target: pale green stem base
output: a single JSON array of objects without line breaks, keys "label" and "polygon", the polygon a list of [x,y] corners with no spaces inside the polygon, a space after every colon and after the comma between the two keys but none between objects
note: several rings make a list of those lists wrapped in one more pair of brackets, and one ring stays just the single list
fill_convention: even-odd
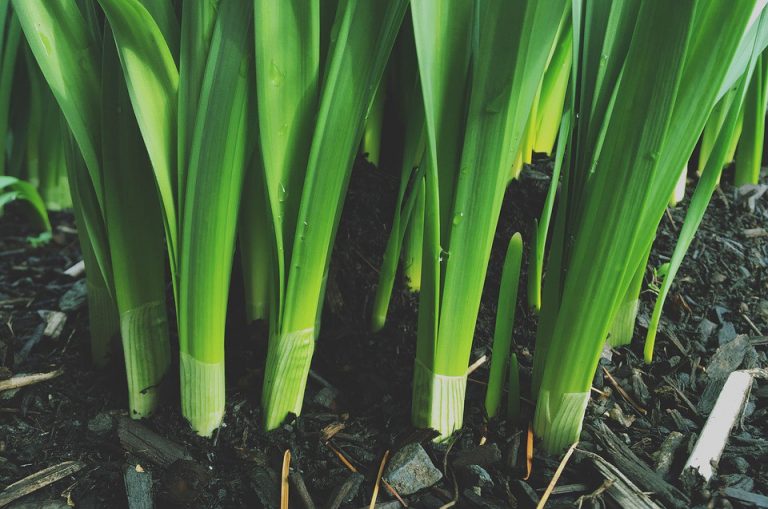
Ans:
[{"label": "pale green stem base", "polygon": [[168,369],[170,362],[170,350],[166,310],[163,302],[153,302],[123,313],[120,318],[120,324],[127,379],[130,416],[136,420],[150,416],[156,408],[159,401],[161,383]]},{"label": "pale green stem base", "polygon": [[107,288],[103,286],[95,285],[87,280],[87,294],[91,342],[90,343],[92,360],[97,367],[104,367],[108,362],[113,352],[113,342],[118,336],[120,332],[120,320],[116,305]]},{"label": "pale green stem base", "polygon": [[197,360],[185,352],[180,352],[180,377],[182,413],[194,431],[202,436],[209,437],[221,424],[225,410],[225,364],[223,360],[217,363],[208,363]]},{"label": "pale green stem base", "polygon": [[414,370],[413,385],[412,414],[413,424],[418,427],[434,429],[440,434],[437,440],[449,438],[454,432],[462,427],[467,376],[447,376],[436,374],[416,359]]},{"label": "pale green stem base", "polygon": [[302,408],[305,390],[315,344],[315,328],[308,328],[302,330],[286,333],[272,339],[269,345],[265,374],[262,402],[264,413],[264,423],[267,430],[275,429],[281,425],[290,412],[298,416]]},{"label": "pale green stem base", "polygon": [[622,302],[618,309],[615,317],[611,326],[607,340],[608,344],[612,347],[618,347],[628,345],[631,343],[633,335],[636,318],[639,310],[639,299],[627,301]]},{"label": "pale green stem base", "polygon": [[579,393],[567,393],[560,395],[560,402],[552,409],[551,392],[542,388],[537,402],[534,420],[534,431],[542,440],[542,445],[547,452],[557,454],[578,440],[581,432],[584,416],[589,398],[589,392]]},{"label": "pale green stem base", "polygon": [[687,181],[687,166],[684,166],[679,178],[676,184],[672,195],[670,199],[669,205],[673,207],[675,206],[685,198],[685,194]]}]

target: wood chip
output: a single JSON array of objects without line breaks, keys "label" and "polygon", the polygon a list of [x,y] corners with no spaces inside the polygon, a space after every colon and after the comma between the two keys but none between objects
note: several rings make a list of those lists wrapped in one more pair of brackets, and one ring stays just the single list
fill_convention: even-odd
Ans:
[{"label": "wood chip", "polygon": [[643,461],[601,421],[596,421],[596,425],[588,427],[596,441],[604,450],[609,459],[625,477],[642,490],[652,493],[668,507],[679,509],[686,509],[690,506],[687,497],[678,489],[667,482]]},{"label": "wood chip", "polygon": [[313,500],[310,495],[302,476],[298,470],[292,470],[289,474],[289,481],[298,498],[302,503],[305,509],[315,509],[316,507]]},{"label": "wood chip", "polygon": [[0,508],[20,498],[58,481],[79,471],[84,467],[84,464],[78,461],[67,461],[52,466],[26,477],[8,486],[0,494]]},{"label": "wood chip", "polygon": [[64,370],[60,367],[59,369],[46,373],[42,373],[22,375],[17,375],[5,380],[0,380],[0,392],[10,390],[17,389],[26,386],[46,381],[53,379],[63,374]]},{"label": "wood chip", "polygon": [[129,463],[124,466],[123,471],[123,479],[125,487],[129,509],[154,509],[152,489],[153,484],[151,474],[147,472],[138,464],[134,465]]},{"label": "wood chip", "polygon": [[328,502],[325,507],[325,509],[338,509],[351,496],[355,493],[363,481],[364,480],[364,476],[358,473],[354,472],[349,475],[345,481],[334,489],[329,498]]},{"label": "wood chip", "polygon": [[128,451],[145,460],[164,468],[179,460],[192,460],[191,456],[184,447],[161,436],[135,421],[122,416],[118,421],[118,437],[123,447]]},{"label": "wood chip", "polygon": [[[607,481],[597,490],[606,493],[616,502],[617,506],[627,509],[663,509],[653,501],[616,467],[597,454],[579,449],[577,453],[589,459],[598,471]],[[581,498],[593,498],[596,494],[591,497],[587,496]]]},{"label": "wood chip", "polygon": [[336,421],[325,426],[320,432],[322,440],[326,442],[332,438],[338,433],[343,430],[347,426],[342,422]]},{"label": "wood chip", "polygon": [[45,316],[44,318],[46,321],[43,335],[56,340],[61,335],[67,320],[67,315],[60,311],[45,311]]},{"label": "wood chip", "polygon": [[768,509],[768,497],[763,495],[750,492],[740,489],[731,487],[727,487],[721,492],[727,497],[760,509]]},{"label": "wood chip", "polygon": [[768,231],[764,228],[752,228],[750,229],[743,229],[743,235],[747,238],[755,238],[764,237],[768,236]]},{"label": "wood chip", "polygon": [[546,503],[556,485],[575,449],[578,443],[579,442],[574,442],[570,447],[565,454],[546,489],[537,505],[537,509],[544,509]]}]

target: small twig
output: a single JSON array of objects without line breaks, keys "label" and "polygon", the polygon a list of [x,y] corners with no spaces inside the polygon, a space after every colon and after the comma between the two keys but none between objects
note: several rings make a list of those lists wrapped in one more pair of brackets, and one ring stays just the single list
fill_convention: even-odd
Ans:
[{"label": "small twig", "polygon": [[474,362],[468,367],[467,374],[468,375],[470,374],[476,370],[485,363],[488,359],[487,355],[483,355]]},{"label": "small twig", "polygon": [[747,322],[751,328],[758,336],[762,336],[763,334],[762,333],[746,314],[742,313],[741,314],[741,315]]},{"label": "small twig", "polygon": [[728,200],[726,196],[722,190],[720,186],[719,185],[716,189],[718,196],[721,200],[725,206],[726,210],[730,210],[730,205]]},{"label": "small twig", "polygon": [[460,429],[456,434],[454,434],[448,444],[443,457],[443,474],[447,479],[450,475],[453,481],[454,489],[454,494],[453,499],[440,507],[439,509],[447,509],[455,505],[458,500],[458,486],[456,478],[452,471],[449,471],[448,466],[448,458],[451,450],[462,434]]},{"label": "small twig", "polygon": [[336,389],[333,385],[320,375],[315,372],[314,370],[310,369],[309,373],[309,377],[312,378],[319,383],[325,387],[331,389],[336,390]]},{"label": "small twig", "polygon": [[[351,472],[356,473],[358,472],[358,469],[352,465],[349,461],[330,441],[326,441],[325,445],[331,449],[338,458]],[[402,506],[407,508],[408,505],[397,492],[386,480],[382,479],[382,483],[390,494],[400,502]]]},{"label": "small twig", "polygon": [[666,374],[663,378],[666,382],[669,387],[679,396],[690,410],[696,415],[700,415],[697,409],[689,399],[673,382]]},{"label": "small twig", "polygon": [[565,454],[546,489],[543,494],[537,506],[537,509],[543,509],[548,499],[556,485],[565,467],[572,455],[578,443],[579,442],[574,442],[570,447]]},{"label": "small twig", "polygon": [[458,501],[459,493],[458,483],[455,475],[452,475],[452,477],[454,492],[453,499],[445,504],[441,505],[439,509],[448,509],[456,505]]},{"label": "small twig", "polygon": [[534,436],[532,427],[531,423],[529,423],[527,435],[526,446],[526,474],[523,480],[528,480],[532,472],[533,452],[534,440]]},{"label": "small twig", "polygon": [[286,449],[284,453],[281,475],[281,509],[289,509],[289,476],[291,457],[290,449]]},{"label": "small twig", "polygon": [[603,371],[611,384],[628,404],[636,411],[642,415],[646,415],[647,411],[634,401],[628,393],[626,392],[605,367],[602,367]]},{"label": "small twig", "polygon": [[354,473],[358,472],[357,468],[344,456],[342,452],[335,447],[330,441],[325,441],[325,445],[329,447],[332,451],[344,465],[347,469]]},{"label": "small twig", "polygon": [[378,496],[379,488],[382,478],[385,466],[389,456],[390,451],[388,449],[384,454],[380,464],[376,479],[374,486],[371,500],[370,504],[369,509],[374,509],[376,502]]},{"label": "small twig", "polygon": [[580,509],[585,501],[589,500],[593,500],[600,496],[606,491],[616,482],[612,479],[605,479],[601,485],[595,490],[589,494],[580,496],[577,500],[578,504],[578,508]]},{"label": "small twig", "polygon": [[12,377],[9,379],[0,381],[0,392],[15,389],[34,384],[50,380],[62,375],[64,371],[62,367],[54,371],[46,373],[41,373],[26,375],[19,375]]},{"label": "small twig", "polygon": [[84,466],[80,461],[66,461],[32,474],[6,487],[0,494],[0,508],[17,499],[58,481],[81,470]]},{"label": "small twig", "polygon": [[678,230],[677,225],[672,216],[669,208],[668,206],[665,210],[666,215],[668,218],[671,224],[673,230],[676,231]]}]

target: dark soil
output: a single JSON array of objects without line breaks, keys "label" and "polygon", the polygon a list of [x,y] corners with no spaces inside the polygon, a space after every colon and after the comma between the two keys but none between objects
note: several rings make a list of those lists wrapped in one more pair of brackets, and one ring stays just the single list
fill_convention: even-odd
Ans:
[{"label": "dark soil", "polygon": [[[450,449],[430,444],[428,436],[409,427],[410,385],[415,347],[417,298],[398,280],[386,329],[373,335],[369,328],[370,311],[395,199],[397,179],[360,161],[353,175],[334,251],[323,322],[302,416],[267,435],[260,427],[259,395],[267,337],[264,323],[245,327],[236,273],[228,329],[228,404],[225,424],[212,440],[193,435],[180,415],[175,374],[168,379],[167,402],[144,427],[184,447],[191,459],[164,465],[135,450],[128,452],[118,437],[117,419],[125,414],[126,396],[118,358],[108,370],[95,371],[89,362],[87,309],[68,311],[66,325],[56,340],[44,335],[43,310],[59,311],[59,298],[77,282],[62,272],[80,259],[72,215],[54,213],[55,235],[49,244],[33,247],[19,210],[11,210],[0,222],[0,377],[65,369],[61,377],[0,395],[0,487],[65,460],[80,460],[85,468],[30,495],[15,507],[42,507],[44,501],[70,502],[81,508],[127,508],[124,468],[144,470],[151,474],[155,507],[275,507],[283,453],[288,448],[314,502],[321,508],[350,475],[334,448],[366,477],[342,507],[367,507],[382,454],[412,440],[422,441],[438,469],[454,465],[439,484],[405,498],[411,507],[439,507],[460,494],[456,507],[532,507],[551,479],[560,459],[536,454],[531,477],[524,482],[525,431],[508,423],[484,420],[482,407],[488,362],[472,373],[467,396],[465,428]],[[752,507],[732,493],[768,494],[768,384],[756,382],[740,426],[733,430],[716,478],[708,489],[679,478],[682,465],[712,407],[719,389],[704,374],[719,347],[739,340],[743,353],[732,368],[766,366],[768,314],[768,192],[757,200],[752,211],[724,176],[723,191],[716,194],[669,297],[659,335],[655,363],[646,367],[642,361],[642,342],[655,295],[644,291],[634,345],[608,352],[600,364],[636,403],[634,408],[599,370],[579,450],[596,452],[623,471],[626,458],[612,451],[609,442],[616,439],[653,470],[660,446],[674,431],[682,434],[667,470],[654,486],[638,486],[662,506]],[[539,216],[548,184],[548,163],[542,160],[509,187],[501,215],[476,332],[473,360],[489,354],[503,254],[510,236],[518,230],[529,240],[533,220]],[[568,462],[549,507],[572,507],[580,496],[585,507],[617,506],[603,493],[607,487],[584,453],[578,453]],[[514,336],[525,382],[529,378],[536,319],[520,299]],[[664,218],[649,267],[656,267],[669,258],[685,213],[687,200]],[[493,484],[474,491],[472,482],[455,460],[479,464],[489,472]],[[663,480],[682,492],[677,503],[665,499]],[[292,506],[301,507],[296,490],[291,491]],[[339,431],[326,443],[329,424]],[[649,268],[645,283],[655,283],[653,271]],[[392,499],[382,488],[379,502]]]}]

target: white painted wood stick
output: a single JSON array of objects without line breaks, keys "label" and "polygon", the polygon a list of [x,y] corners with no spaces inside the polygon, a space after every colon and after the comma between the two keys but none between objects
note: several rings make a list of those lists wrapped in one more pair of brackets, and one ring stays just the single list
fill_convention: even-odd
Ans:
[{"label": "white painted wood stick", "polygon": [[695,469],[708,481],[713,474],[713,463],[717,464],[728,440],[731,430],[738,419],[749,393],[753,378],[753,372],[745,371],[733,371],[726,381],[696,443],[685,465],[683,472],[690,467]]}]

